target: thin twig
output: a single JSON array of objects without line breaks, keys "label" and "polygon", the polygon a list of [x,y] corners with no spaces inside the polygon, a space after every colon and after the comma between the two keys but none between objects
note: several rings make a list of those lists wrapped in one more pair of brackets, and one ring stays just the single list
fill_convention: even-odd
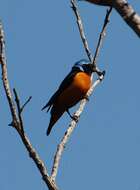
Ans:
[{"label": "thin twig", "polygon": [[22,129],[20,129],[22,134],[24,135],[24,129],[23,122],[21,114],[20,101],[20,100],[17,93],[15,87],[13,90],[15,97],[15,101],[17,106],[18,116],[20,123],[20,128]]},{"label": "thin twig", "polygon": [[93,61],[92,63],[94,67],[96,67],[97,61],[97,59],[99,55],[100,49],[102,45],[106,30],[107,25],[109,22],[109,18],[111,14],[112,8],[111,6],[109,10],[107,8],[106,16],[105,17],[103,26],[100,34],[99,37],[96,49],[94,56]]},{"label": "thin twig", "polygon": [[89,48],[88,42],[85,35],[84,28],[82,22],[82,18],[81,20],[80,14],[78,10],[78,8],[76,4],[76,0],[71,0],[71,2],[72,8],[75,14],[76,18],[79,31],[82,42],[83,42],[84,48],[86,52],[90,62],[93,64],[94,71],[100,76],[102,73],[98,67],[97,68],[96,60],[98,56],[99,52],[103,39],[105,32],[106,27],[108,22],[109,22],[109,18],[112,8],[111,8],[108,10],[107,11],[103,26],[102,31],[100,34],[100,35],[97,46],[94,57],[92,56],[91,51]]},{"label": "thin twig", "polygon": [[90,61],[91,63],[93,59],[93,57],[89,48],[89,47],[85,34],[84,29],[80,15],[80,14],[77,7],[76,2],[75,0],[71,0],[71,5],[73,6],[71,6],[75,14],[77,21],[77,23],[79,31],[81,38],[82,41],[86,52],[88,57]]},{"label": "thin twig", "polygon": [[[54,160],[52,168],[51,177],[51,178],[54,182],[57,175],[58,169],[64,148],[66,144],[67,143],[70,136],[75,128],[78,121],[72,120],[67,131],[66,132],[60,143],[57,147],[56,153],[54,157]],[[90,61],[94,59],[91,58],[93,57],[90,52],[90,51],[87,51],[88,44],[88,43],[85,37],[84,31],[82,26],[82,22],[79,14],[78,11],[77,7],[75,3],[75,0],[71,0],[72,7],[74,12],[76,16],[78,26],[81,38],[83,42],[85,49],[86,52],[88,56]],[[108,11],[107,12],[104,23],[103,28],[100,35],[98,44],[96,50],[96,54],[94,57],[95,61],[99,53],[100,48],[104,35],[103,35],[105,31],[108,21],[111,10],[111,9]],[[101,72],[98,70],[96,71],[100,73],[99,77],[100,78],[96,80],[93,85],[90,89],[87,94],[87,97],[91,95],[91,94],[94,90],[97,85],[102,81],[104,77],[105,71]],[[83,99],[80,104],[80,106],[79,108],[74,115],[79,118],[81,114],[82,113],[87,101],[86,99]],[[96,67],[97,69],[96,63],[97,62],[93,62],[93,67]],[[85,42],[86,40],[86,44]],[[89,50],[89,47],[88,49]]]},{"label": "thin twig", "polygon": [[27,104],[31,101],[32,97],[31,95],[23,105],[21,108],[20,112],[22,113]]},{"label": "thin twig", "polygon": [[[2,23],[0,21],[0,61],[2,72],[2,79],[4,88],[9,105],[10,108],[13,121],[11,125],[15,128],[20,136],[22,141],[28,152],[30,156],[34,162],[39,171],[42,176],[42,178],[49,189],[50,190],[58,190],[58,188],[54,181],[52,181],[48,174],[47,169],[37,153],[35,149],[34,149],[25,133],[21,130],[21,126],[23,123],[21,122],[22,118],[20,120],[21,115],[17,114],[16,107],[14,103],[9,83],[8,78],[7,70],[5,53],[4,40],[4,32],[2,27]],[[20,109],[20,102],[15,90],[17,107],[18,109],[18,114],[21,110]],[[24,128],[23,125],[22,127]]]}]

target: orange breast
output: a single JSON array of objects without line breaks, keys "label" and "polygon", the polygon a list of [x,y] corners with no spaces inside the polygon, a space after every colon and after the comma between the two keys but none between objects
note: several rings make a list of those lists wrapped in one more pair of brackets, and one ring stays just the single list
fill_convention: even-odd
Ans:
[{"label": "orange breast", "polygon": [[91,85],[91,76],[83,72],[79,72],[79,74],[78,72],[74,78],[72,85],[78,90],[82,93],[87,93],[87,92],[89,89]]},{"label": "orange breast", "polygon": [[86,94],[89,89],[91,85],[91,77],[87,74],[83,72],[78,72],[80,73],[77,73],[73,80],[72,84],[64,91],[61,93],[58,99],[56,105],[57,103],[56,107],[59,107],[60,110],[63,110],[71,107],[78,103]]}]

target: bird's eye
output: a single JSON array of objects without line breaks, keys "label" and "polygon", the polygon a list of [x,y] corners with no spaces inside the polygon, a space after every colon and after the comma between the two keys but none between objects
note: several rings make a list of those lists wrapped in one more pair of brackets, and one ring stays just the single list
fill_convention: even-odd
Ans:
[{"label": "bird's eye", "polygon": [[83,67],[82,66],[82,65],[79,67],[81,71],[84,71]]},{"label": "bird's eye", "polygon": [[80,71],[84,71],[83,66],[81,64],[77,64],[74,66],[80,69]]}]

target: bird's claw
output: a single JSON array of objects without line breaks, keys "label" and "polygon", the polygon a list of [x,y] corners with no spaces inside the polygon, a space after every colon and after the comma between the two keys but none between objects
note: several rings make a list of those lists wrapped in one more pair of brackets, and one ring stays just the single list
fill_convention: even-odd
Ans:
[{"label": "bird's claw", "polygon": [[84,98],[85,99],[88,101],[89,101],[89,99],[88,95],[85,95]]},{"label": "bird's claw", "polygon": [[79,119],[79,116],[78,116],[74,114],[71,118],[73,119],[71,120],[73,120],[77,123]]},{"label": "bird's claw", "polygon": [[99,77],[100,80],[102,81],[105,75],[106,71],[105,70],[103,71],[99,71],[97,70],[96,72]]},{"label": "bird's claw", "polygon": [[103,74],[103,78],[105,76],[106,72],[104,69],[101,73],[102,76]]},{"label": "bird's claw", "polygon": [[102,75],[104,78],[106,71],[105,70],[103,71],[96,71],[96,72],[100,78]]},{"label": "bird's claw", "polygon": [[101,82],[103,80],[106,72],[105,71],[105,70],[101,72],[100,73],[99,78]]},{"label": "bird's claw", "polygon": [[79,116],[75,115],[76,114],[72,115],[71,115],[68,109],[66,110],[71,119],[75,121],[76,122],[78,122]]}]

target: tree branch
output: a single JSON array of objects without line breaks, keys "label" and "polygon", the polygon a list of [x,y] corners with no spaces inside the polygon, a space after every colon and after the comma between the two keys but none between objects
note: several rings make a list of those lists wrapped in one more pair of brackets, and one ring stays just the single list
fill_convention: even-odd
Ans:
[{"label": "tree branch", "polygon": [[[20,130],[21,134],[25,135],[24,134],[24,129],[23,122],[21,114],[20,101],[20,100],[15,89],[13,89],[13,90],[15,97],[15,101],[17,106],[18,116],[20,124]],[[18,129],[19,129],[19,128],[18,127]]]},{"label": "tree branch", "polygon": [[[87,102],[87,100],[85,99],[83,99],[80,104],[79,109],[75,112],[74,117],[78,118],[76,119],[78,120],[72,120],[70,124],[69,123],[69,127],[65,133],[64,137],[62,138],[60,143],[57,147],[56,153],[54,159],[51,175],[51,178],[54,182],[57,175],[58,169],[62,155],[63,152],[67,142],[68,142],[69,139],[72,133],[76,127],[80,117],[81,113],[82,113]],[[100,78],[94,82],[94,83],[90,89],[87,94],[87,98],[88,97],[92,94],[95,89],[96,86],[102,81],[104,76],[102,74],[101,78]]]},{"label": "tree branch", "polygon": [[103,43],[103,40],[105,36],[107,24],[109,23],[109,18],[111,14],[112,10],[112,7],[110,7],[109,11],[107,8],[107,10],[104,22],[101,32],[99,38],[96,49],[93,60],[93,63],[92,63],[94,67],[96,67],[97,59],[99,55],[100,50]]},{"label": "tree branch", "polygon": [[[75,128],[80,116],[83,111],[87,101],[87,99],[83,99],[80,104],[80,106],[79,108],[74,115],[75,116],[73,117],[78,119],[76,120],[73,119],[70,124],[69,127],[65,133],[63,138],[62,139],[60,143],[57,147],[56,154],[55,152],[54,160],[52,168],[51,177],[51,178],[54,182],[57,175],[58,169],[62,155],[63,152],[67,142],[68,142],[69,138],[70,137],[72,133]],[[92,58],[94,56],[90,55],[89,57],[88,53],[91,51],[88,51],[87,55],[88,55],[90,61],[92,60],[94,60],[93,65],[94,66],[96,66],[96,59],[99,53],[99,50],[102,43],[102,40],[105,35],[104,35],[106,28],[107,25],[109,21],[109,17],[112,9],[111,9],[108,11],[107,12],[101,33],[99,38],[98,43],[96,50],[96,55],[95,53],[94,59]],[[79,29],[80,35],[83,42],[83,43],[87,42],[84,45],[85,49],[86,53],[87,52],[88,43],[85,37],[82,25],[82,23],[80,15],[78,12],[78,8],[77,8],[75,0],[71,0],[72,5],[73,9],[74,12],[76,16],[77,22]],[[89,97],[92,93],[97,85],[103,80],[105,72],[102,72],[102,73],[99,78],[99,79],[96,80],[90,89],[87,94],[87,97]],[[89,50],[89,47],[88,49]]]},{"label": "tree branch", "polygon": [[27,104],[29,103],[32,98],[32,97],[31,95],[23,105],[21,108],[20,112],[22,113]]},{"label": "tree branch", "polygon": [[140,17],[135,11],[131,5],[125,0],[116,0],[113,2],[113,6],[123,19],[131,28],[138,36],[139,38],[140,36]]},{"label": "tree branch", "polygon": [[12,119],[13,120],[11,124],[16,130],[20,136],[22,141],[28,152],[42,176],[42,178],[47,186],[48,186],[49,190],[58,190],[58,188],[55,183],[56,182],[52,181],[48,174],[47,169],[42,161],[36,151],[31,144],[28,138],[24,132],[24,128],[22,119],[21,112],[25,106],[20,107],[20,101],[16,91],[14,90],[16,105],[17,105],[18,115],[17,113],[15,104],[13,100],[12,94],[11,92],[9,83],[8,78],[6,63],[5,50],[4,36],[4,32],[2,27],[2,23],[0,21],[0,61],[2,72],[2,79],[4,88],[9,105],[10,111],[11,111]]},{"label": "tree branch", "polygon": [[19,122],[18,117],[16,111],[15,105],[12,98],[12,93],[11,93],[8,79],[7,74],[6,60],[5,55],[5,48],[4,33],[2,26],[2,24],[0,21],[0,61],[2,72],[2,80],[6,95],[9,105],[13,121],[12,123],[15,125],[18,125]]},{"label": "tree branch", "polygon": [[77,0],[80,1],[87,1],[94,4],[106,6],[112,6],[120,15],[123,19],[131,28],[138,36],[139,38],[140,36],[140,17],[135,11],[131,5],[126,1],[128,0]]},{"label": "tree branch", "polygon": [[75,14],[78,27],[81,39],[83,43],[84,48],[90,61],[91,63],[93,59],[93,57],[89,48],[87,40],[85,34],[84,29],[80,15],[78,11],[78,10],[75,0],[71,0],[71,6],[73,10],[73,11]]}]

